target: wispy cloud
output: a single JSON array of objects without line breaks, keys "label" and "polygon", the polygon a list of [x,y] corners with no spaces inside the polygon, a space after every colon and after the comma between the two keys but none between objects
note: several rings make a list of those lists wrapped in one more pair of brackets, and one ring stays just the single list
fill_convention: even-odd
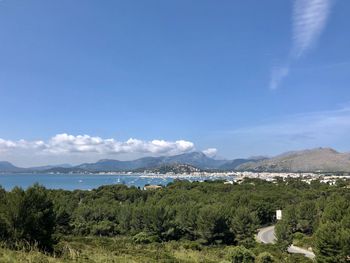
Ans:
[{"label": "wispy cloud", "polygon": [[317,40],[326,24],[330,9],[331,5],[331,0],[296,0],[294,5],[293,22],[293,34],[294,48],[293,52],[295,57],[299,57],[313,45]]},{"label": "wispy cloud", "polygon": [[287,65],[283,66],[281,66],[273,68],[271,73],[270,88],[271,89],[277,89],[281,81],[287,76],[288,76],[289,72],[289,66]]},{"label": "wispy cloud", "polygon": [[280,148],[284,150],[301,147],[302,148],[308,147],[331,146],[340,146],[346,148],[350,146],[347,139],[350,132],[350,107],[346,106],[337,110],[314,112],[294,115],[286,117],[281,120],[270,121],[259,125],[239,129],[229,132],[238,140],[247,142],[246,147],[250,148],[249,144],[262,144],[267,143],[271,149],[275,148],[278,149]]},{"label": "wispy cloud", "polygon": [[270,85],[270,89],[277,89],[285,77],[288,76],[290,65],[292,62],[298,59],[317,42],[326,24],[330,11],[332,0],[295,0],[293,10],[293,40],[291,53],[287,60],[287,63],[272,70]]}]

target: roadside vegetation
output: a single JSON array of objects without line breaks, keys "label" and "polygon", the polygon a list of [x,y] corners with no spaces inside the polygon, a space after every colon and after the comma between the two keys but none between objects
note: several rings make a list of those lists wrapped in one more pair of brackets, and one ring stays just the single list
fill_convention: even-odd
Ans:
[{"label": "roadside vegetation", "polygon": [[[242,184],[225,184],[221,181],[203,182],[175,181],[163,189],[148,191],[122,185],[109,185],[90,191],[79,191],[49,190],[37,184],[26,190],[16,188],[9,192],[0,188],[0,262],[242,262],[246,263],[255,262],[264,263],[271,262],[312,262],[301,255],[289,255],[286,250],[291,243],[308,248],[312,247],[317,256],[317,262],[348,262],[350,247],[350,194],[345,181],[339,181],[333,186],[315,181],[310,184],[305,183],[298,179],[278,180],[274,183],[253,179],[246,179]],[[275,212],[278,208],[283,210],[283,220],[279,221],[276,226],[278,241],[276,245],[265,245],[256,243],[254,235],[259,227],[275,224]]]}]

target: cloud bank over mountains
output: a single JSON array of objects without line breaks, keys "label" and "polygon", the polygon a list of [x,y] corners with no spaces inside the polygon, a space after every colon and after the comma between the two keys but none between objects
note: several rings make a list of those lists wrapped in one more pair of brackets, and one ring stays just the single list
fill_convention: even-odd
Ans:
[{"label": "cloud bank over mountains", "polygon": [[81,135],[76,136],[63,133],[54,136],[47,141],[41,140],[30,141],[24,140],[15,141],[11,140],[0,139],[0,160],[2,156],[15,155],[24,155],[49,156],[59,156],[86,155],[93,155],[97,158],[99,156],[125,154],[132,154],[139,155],[146,154],[155,156],[160,155],[172,155],[184,153],[192,151],[195,149],[194,143],[186,140],[169,141],[163,140],[157,140],[147,141],[131,138],[126,141],[119,141],[112,138],[106,139],[97,136]]},{"label": "cloud bank over mountains", "polygon": [[100,137],[95,137],[87,135],[79,135],[75,136],[64,133],[62,134],[58,134],[47,141],[38,140],[36,141],[31,141],[21,140],[15,141],[0,139],[0,152],[18,151],[19,150],[31,151],[36,154],[53,154],[86,153],[112,154],[133,153],[165,154],[166,155],[176,154],[188,152],[194,149],[194,144],[191,142],[183,140],[171,141],[160,140],[144,141],[131,138],[124,142],[113,139],[104,139]]},{"label": "cloud bank over mountains", "polygon": [[203,153],[209,157],[215,157],[217,154],[218,150],[215,148],[209,148],[207,149],[202,151]]}]

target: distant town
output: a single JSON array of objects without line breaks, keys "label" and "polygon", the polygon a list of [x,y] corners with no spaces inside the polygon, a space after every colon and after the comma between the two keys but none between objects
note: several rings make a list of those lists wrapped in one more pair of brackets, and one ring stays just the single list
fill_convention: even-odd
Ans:
[{"label": "distant town", "polygon": [[245,171],[241,172],[237,171],[229,172],[205,172],[179,173],[169,172],[164,174],[158,173],[154,173],[145,171],[143,174],[131,172],[124,173],[108,172],[100,172],[97,174],[124,175],[139,175],[140,177],[151,178],[162,178],[164,177],[176,179],[183,179],[200,178],[204,181],[207,179],[213,179],[217,178],[224,179],[225,183],[229,184],[238,183],[248,178],[253,179],[259,179],[268,181],[272,182],[276,181],[280,179],[284,180],[290,178],[298,178],[302,181],[310,184],[313,181],[319,181],[323,183],[335,184],[337,180],[346,180],[350,179],[350,175],[348,174],[338,175],[340,174],[334,175],[326,173],[302,173],[278,172],[280,173],[272,172],[253,172]]}]

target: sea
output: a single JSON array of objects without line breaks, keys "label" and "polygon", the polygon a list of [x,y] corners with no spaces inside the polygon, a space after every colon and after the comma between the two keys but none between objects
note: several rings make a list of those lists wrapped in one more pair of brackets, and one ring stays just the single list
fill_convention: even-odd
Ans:
[{"label": "sea", "polygon": [[161,185],[165,186],[176,179],[181,180],[195,181],[216,180],[233,180],[233,177],[209,176],[202,177],[190,176],[171,176],[161,175],[163,176],[156,175],[156,176],[140,174],[135,174],[131,175],[127,174],[52,174],[22,174],[11,173],[7,174],[0,174],[0,186],[6,190],[11,190],[16,186],[26,189],[36,183],[37,183],[49,189],[78,190],[90,190],[95,189],[103,185],[123,184],[129,186],[133,186],[142,188],[146,185]]}]

